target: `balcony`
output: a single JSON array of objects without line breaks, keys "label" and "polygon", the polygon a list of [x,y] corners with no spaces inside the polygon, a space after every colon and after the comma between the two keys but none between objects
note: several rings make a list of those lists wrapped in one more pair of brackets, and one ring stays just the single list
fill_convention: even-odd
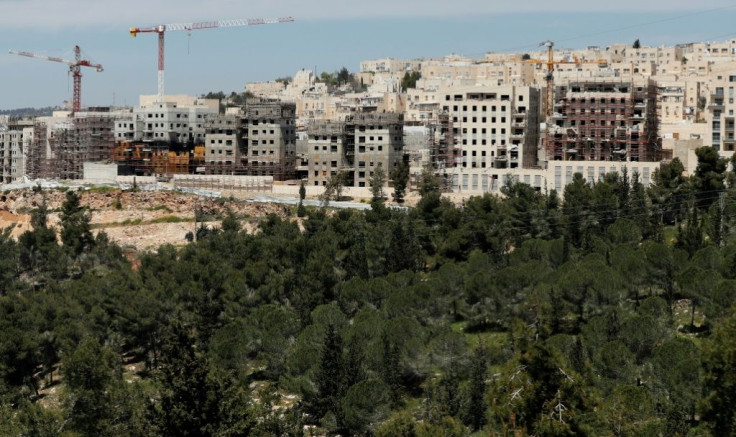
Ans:
[{"label": "balcony", "polygon": [[708,105],[708,109],[718,109],[723,107],[724,103],[722,98],[720,99],[712,99],[710,104]]}]

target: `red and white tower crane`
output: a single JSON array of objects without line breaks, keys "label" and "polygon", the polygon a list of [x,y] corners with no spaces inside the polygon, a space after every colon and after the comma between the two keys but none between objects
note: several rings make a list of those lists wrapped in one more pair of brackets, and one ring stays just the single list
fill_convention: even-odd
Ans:
[{"label": "red and white tower crane", "polygon": [[81,58],[81,50],[79,46],[74,46],[75,60],[68,60],[57,57],[53,57],[31,53],[32,52],[10,50],[9,53],[22,56],[39,59],[63,63],[69,65],[69,70],[73,76],[73,88],[72,111],[74,113],[81,111],[81,77],[82,79],[81,67],[89,67],[94,68],[99,72],[103,71],[103,66]]},{"label": "red and white tower crane", "polygon": [[189,31],[225,27],[248,26],[292,22],[295,20],[291,17],[271,19],[241,19],[184,23],[159,25],[149,28],[142,28],[134,27],[130,28],[130,37],[136,37],[138,33],[154,33],[158,34],[158,84],[157,101],[162,102],[164,98],[164,36],[166,31]]}]

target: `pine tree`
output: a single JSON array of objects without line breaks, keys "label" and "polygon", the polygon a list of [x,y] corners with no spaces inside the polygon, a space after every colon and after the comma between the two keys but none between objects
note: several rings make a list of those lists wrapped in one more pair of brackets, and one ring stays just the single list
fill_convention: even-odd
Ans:
[{"label": "pine tree", "polygon": [[90,222],[90,217],[87,208],[81,206],[80,201],[80,196],[74,191],[67,191],[66,200],[63,204],[60,217],[62,229],[61,232],[61,239],[64,245],[72,255],[77,256],[92,246],[94,241],[91,231]]},{"label": "pine tree", "polygon": [[299,202],[297,210],[297,215],[298,217],[302,217],[306,216],[306,210],[303,204],[303,202],[306,196],[306,190],[305,185],[303,179],[300,184],[299,193]]},{"label": "pine tree", "polygon": [[382,202],[384,195],[384,185],[386,181],[386,174],[382,166],[382,163],[379,162],[377,166],[369,180],[372,196],[372,202]]},{"label": "pine tree", "polygon": [[469,384],[468,406],[466,414],[465,424],[469,426],[474,430],[480,430],[486,423],[486,404],[485,400],[486,386],[485,381],[486,377],[487,365],[484,346],[481,346],[476,349],[472,362],[471,374]]},{"label": "pine tree", "polygon": [[409,154],[404,154],[401,161],[391,175],[394,187],[393,197],[394,201],[400,204],[404,202],[404,198],[407,186],[408,186],[410,174],[409,169]]},{"label": "pine tree", "polygon": [[382,336],[383,356],[382,355],[381,375],[383,380],[389,388],[391,396],[391,400],[394,405],[398,405],[400,401],[400,391],[401,387],[400,378],[400,353],[397,344],[393,343],[385,331]]},{"label": "pine tree", "polygon": [[342,371],[343,367],[342,346],[342,338],[331,323],[327,329],[323,346],[320,362],[315,381],[318,391],[318,396],[316,408],[317,417],[321,418],[330,412],[337,417],[340,409],[340,402],[342,394]]}]

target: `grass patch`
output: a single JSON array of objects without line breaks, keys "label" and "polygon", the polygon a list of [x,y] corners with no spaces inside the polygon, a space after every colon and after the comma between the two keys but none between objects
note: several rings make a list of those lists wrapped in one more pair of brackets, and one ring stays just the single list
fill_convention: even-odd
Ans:
[{"label": "grass patch", "polygon": [[129,219],[119,222],[97,223],[91,225],[92,229],[110,228],[115,227],[133,226],[154,224],[167,223],[172,223],[193,222],[193,219],[170,215],[168,215],[145,221],[141,218]]},{"label": "grass patch", "polygon": [[119,190],[118,188],[109,186],[96,186],[88,188],[87,192],[100,193],[110,193],[115,192]]},{"label": "grass patch", "polygon": [[173,213],[173,210],[167,206],[165,205],[158,205],[156,206],[147,208],[147,211],[163,211],[169,213]]},{"label": "grass patch", "polygon": [[677,238],[677,228],[674,226],[664,226],[662,230],[664,243],[670,246],[674,246],[676,242]]},{"label": "grass patch", "polygon": [[174,223],[187,222],[194,221],[190,218],[186,218],[172,215],[168,215],[156,218],[146,222],[150,224],[163,223]]},{"label": "grass patch", "polygon": [[450,327],[455,332],[461,333],[465,335],[469,345],[473,348],[477,348],[480,344],[484,344],[486,347],[493,346],[504,346],[508,341],[508,332],[490,331],[485,331],[469,333],[464,332],[468,325],[468,321],[459,321],[451,324]]}]

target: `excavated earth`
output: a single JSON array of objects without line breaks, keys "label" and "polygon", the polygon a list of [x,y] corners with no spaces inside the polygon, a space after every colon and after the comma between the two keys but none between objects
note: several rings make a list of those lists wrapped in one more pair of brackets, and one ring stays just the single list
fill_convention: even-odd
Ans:
[{"label": "excavated earth", "polygon": [[[258,220],[272,213],[283,218],[289,216],[291,207],[287,205],[204,198],[193,194],[163,191],[135,191],[110,190],[98,191],[81,191],[81,204],[89,209],[93,231],[97,233],[103,230],[113,240],[122,246],[143,250],[153,250],[166,243],[177,245],[186,244],[185,234],[194,230],[195,210],[200,210],[200,220],[204,220],[206,226],[220,226],[220,219],[229,208],[240,220],[242,227],[249,232],[254,231]],[[49,225],[58,227],[60,209],[67,195],[62,191],[53,189],[40,192],[29,190],[6,191],[0,194],[0,230],[12,226],[11,235],[16,238],[30,228],[31,212],[42,204],[45,197],[49,214]]]}]

